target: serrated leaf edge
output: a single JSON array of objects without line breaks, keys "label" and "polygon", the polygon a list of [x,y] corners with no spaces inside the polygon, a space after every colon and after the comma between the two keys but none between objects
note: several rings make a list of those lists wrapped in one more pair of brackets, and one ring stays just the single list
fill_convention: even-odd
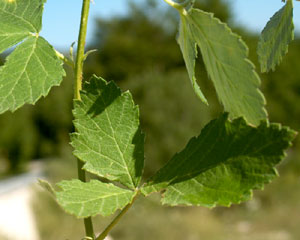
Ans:
[{"label": "serrated leaf edge", "polygon": [[[275,177],[279,176],[276,166],[271,168],[275,176],[271,178],[273,179],[268,179],[249,190],[244,192],[245,198],[235,202],[229,200],[227,204],[221,204],[217,201],[211,204],[200,204],[202,203],[196,204],[188,203],[178,204],[166,203],[164,200],[164,194],[168,191],[168,187],[173,188],[170,181],[167,186],[159,190],[154,187],[150,185],[147,186],[147,183],[151,184],[152,177],[146,182],[144,187],[151,188],[155,191],[143,191],[142,187],[141,192],[144,196],[148,196],[151,194],[161,192],[161,201],[160,201],[162,205],[173,206],[201,206],[209,208],[213,208],[218,206],[222,206],[229,207],[233,204],[239,204],[245,201],[252,199],[254,190],[263,190],[265,185],[271,183]],[[296,137],[298,133],[289,127],[283,126],[279,123],[271,123],[267,120],[261,120],[261,124],[257,127],[251,126],[248,127],[257,128],[264,125],[267,127],[273,127],[279,131],[284,130],[289,133],[287,137],[291,139],[287,143],[287,148],[292,147],[292,140]],[[281,154],[278,155],[278,160],[279,158],[278,165],[287,155],[285,150],[281,150]],[[230,123],[237,120],[242,120],[247,123],[243,117],[240,117],[232,120],[227,117],[228,115],[226,112],[224,116],[225,116]],[[186,145],[187,146],[192,139],[197,139],[201,134],[198,135],[191,138]],[[174,157],[175,156],[182,151],[175,153]],[[204,130],[202,128],[201,132]],[[225,163],[228,161],[226,159]]]},{"label": "serrated leaf edge", "polygon": [[[263,114],[265,118],[261,118],[261,120],[266,119],[268,115],[268,114],[264,106],[266,105],[266,100],[263,94],[260,89],[261,84],[261,80],[257,72],[256,73],[256,68],[255,66],[248,57],[249,57],[249,49],[245,42],[243,40],[241,36],[233,32],[231,28],[225,23],[223,22],[219,19],[215,17],[213,13],[207,12],[200,9],[196,9],[192,8],[187,11],[185,9],[182,13],[183,16],[188,17],[189,17],[190,12],[194,11],[197,12],[208,15],[211,19],[215,20],[221,26],[232,36],[237,39],[237,40],[240,44],[241,49],[243,49],[244,53],[244,61],[251,67],[251,71],[252,71],[254,76],[253,80],[255,77],[256,81],[252,81],[252,84],[255,89],[255,90],[258,95],[256,96],[260,98],[261,107],[260,112],[261,117]],[[197,38],[193,37],[195,43],[200,49],[200,53],[201,51],[201,47],[195,39]],[[218,94],[217,95],[220,102],[223,106],[225,108],[224,104],[223,103]],[[209,76],[215,86],[215,84],[213,80],[208,71],[207,71]],[[193,22],[194,25],[197,26],[194,22],[192,18],[190,18]],[[251,124],[247,118],[246,121],[249,124]],[[234,115],[233,117],[240,117],[242,116],[238,116]],[[197,53],[197,49],[196,47],[196,51]],[[196,57],[197,59],[197,55],[196,53]],[[227,111],[227,109],[224,110]],[[216,90],[216,85],[215,88]]]},{"label": "serrated leaf edge", "polygon": [[[52,84],[52,85],[47,91],[43,92],[42,91],[39,95],[35,100],[31,98],[23,103],[23,104],[19,106],[15,106],[16,104],[15,102],[14,105],[12,108],[8,107],[3,107],[5,108],[0,109],[0,113],[3,113],[7,111],[14,112],[26,104],[30,104],[33,105],[39,100],[43,97],[46,97],[49,93],[52,88],[61,84],[62,80],[58,83]],[[47,40],[42,37],[38,36],[35,36],[36,40],[35,46],[32,51],[33,52],[35,51],[38,39],[41,39],[46,42],[51,49],[55,53],[55,49],[54,48]],[[5,59],[5,63],[0,68],[0,75],[3,68],[4,70],[7,65],[6,63],[7,63],[11,57],[11,55],[10,55]],[[60,63],[60,67],[61,66],[63,66],[63,64],[62,60],[57,57],[56,54],[55,55],[56,60]],[[62,78],[66,76],[66,72],[65,71],[62,67],[62,73],[61,78]],[[23,42],[27,41],[27,40],[32,36],[28,37],[21,42]],[[16,47],[17,48],[19,47],[23,44],[21,44]],[[17,81],[16,80],[15,85],[19,82]],[[33,53],[32,53],[30,57],[31,58]],[[13,87],[11,90],[12,93],[13,89]],[[23,74],[22,72],[21,76]],[[9,95],[8,93],[7,97]]]}]

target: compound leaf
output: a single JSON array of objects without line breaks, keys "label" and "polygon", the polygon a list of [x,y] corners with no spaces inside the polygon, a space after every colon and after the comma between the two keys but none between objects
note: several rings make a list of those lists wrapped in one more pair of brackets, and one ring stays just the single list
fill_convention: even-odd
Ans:
[{"label": "compound leaf", "polygon": [[26,103],[34,104],[41,96],[46,96],[50,90],[52,86],[56,86],[60,84],[65,73],[62,66],[62,62],[57,56],[55,51],[51,45],[39,35],[42,24],[42,16],[45,0],[0,0],[0,53],[8,48],[20,43],[13,52],[7,59],[4,65],[0,69],[0,113],[9,110],[14,111]]},{"label": "compound leaf", "polygon": [[83,168],[87,171],[110,180],[118,181],[124,185],[132,189],[137,187],[141,178],[144,162],[144,136],[141,132],[139,125],[139,112],[138,107],[134,105],[131,94],[128,92],[121,93],[120,89],[112,82],[107,83],[104,79],[92,77],[89,83],[84,84],[83,90],[81,94],[82,101],[75,101],[73,114],[75,118],[74,122],[77,132],[72,137],[72,145],[75,149],[74,154],[76,156],[85,163]]},{"label": "compound leaf", "polygon": [[85,183],[78,180],[73,180],[69,181],[63,181],[57,184],[63,191],[56,192],[56,198],[58,202],[62,207],[65,211],[76,216],[80,218],[84,218],[100,214],[103,216],[107,216],[113,214],[116,210],[121,209],[131,202],[135,194],[133,191],[120,188],[112,184],[103,183],[97,180],[92,180],[89,182]]},{"label": "compound leaf", "polygon": [[261,189],[265,183],[269,182],[277,175],[274,166],[280,162],[284,155],[284,150],[291,145],[290,141],[295,137],[295,132],[276,124],[268,124],[264,121],[257,127],[248,126],[244,119],[240,118],[231,121],[227,120],[229,115],[225,114],[209,123],[202,131],[200,136],[191,139],[184,150],[173,157],[147,184],[141,191],[145,194],[158,191],[165,190],[162,201],[164,204],[175,205],[181,204],[188,205],[198,205],[210,207],[217,205],[222,205],[227,206],[233,203],[238,203],[249,199],[252,193],[252,189]]},{"label": "compound leaf", "polygon": [[288,52],[288,46],[290,42],[294,39],[293,11],[293,0],[288,0],[284,6],[271,18],[262,32],[259,42],[257,51],[262,72],[267,72],[272,69],[274,71],[276,66],[282,61],[282,57]]},{"label": "compound leaf", "polygon": [[215,86],[218,97],[224,106],[225,110],[229,112],[232,118],[243,116],[248,122],[257,125],[261,120],[266,118],[267,114],[264,108],[265,101],[263,95],[259,90],[260,80],[254,69],[254,65],[247,59],[248,53],[247,47],[238,35],[232,33],[229,27],[216,18],[214,18],[212,14],[193,8],[188,11],[182,11],[180,15],[181,19],[179,36],[178,40],[185,60],[189,75],[197,94],[204,102],[205,100],[196,82],[195,73],[195,59],[197,55],[197,51],[196,44],[200,48],[207,71]]},{"label": "compound leaf", "polygon": [[61,60],[56,55],[55,51],[49,43],[41,37],[30,36],[23,43],[17,46],[15,50],[7,59],[5,65],[0,68],[0,113],[9,110],[14,111],[26,103],[34,104],[41,96],[46,96],[50,90],[51,87],[59,85],[64,74]]}]

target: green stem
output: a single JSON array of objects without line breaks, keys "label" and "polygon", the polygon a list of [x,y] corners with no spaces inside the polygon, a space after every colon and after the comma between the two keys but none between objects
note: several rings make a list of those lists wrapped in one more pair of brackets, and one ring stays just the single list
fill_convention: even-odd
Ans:
[{"label": "green stem", "polygon": [[108,234],[120,220],[127,212],[131,207],[135,201],[138,197],[139,196],[139,192],[137,192],[132,201],[123,209],[122,210],[112,221],[106,228],[95,240],[104,240],[107,236]]},{"label": "green stem", "polygon": [[75,66],[75,77],[74,94],[74,98],[79,100],[81,99],[80,95],[80,91],[82,88],[82,73],[83,71],[84,51],[86,39],[87,27],[89,12],[90,0],[83,0],[82,10],[81,17],[80,30],[78,40],[77,56]]},{"label": "green stem", "polygon": [[[77,100],[81,100],[80,93],[81,88],[82,90],[82,80],[83,64],[85,56],[84,51],[86,39],[87,27],[89,12],[90,0],[83,0],[82,10],[81,17],[80,30],[79,34],[78,41],[77,55],[75,65],[75,72],[74,95],[74,99]],[[91,217],[84,219],[84,223],[86,235],[86,237],[91,237],[89,238],[94,239],[95,236]],[[83,167],[83,163],[79,160],[77,160],[78,170],[78,177],[81,181],[86,182],[86,178],[85,171],[81,168]]]}]

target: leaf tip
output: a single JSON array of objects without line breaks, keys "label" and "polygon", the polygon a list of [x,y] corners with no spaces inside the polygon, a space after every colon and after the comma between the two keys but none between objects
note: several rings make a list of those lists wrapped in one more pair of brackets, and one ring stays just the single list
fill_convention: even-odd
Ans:
[{"label": "leaf tip", "polygon": [[51,184],[47,181],[43,179],[38,179],[38,185],[48,192],[52,196],[55,198],[55,191]]}]

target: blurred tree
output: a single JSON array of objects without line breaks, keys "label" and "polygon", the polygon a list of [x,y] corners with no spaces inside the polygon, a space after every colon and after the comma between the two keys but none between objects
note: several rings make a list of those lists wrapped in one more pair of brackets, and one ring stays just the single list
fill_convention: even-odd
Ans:
[{"label": "blurred tree", "polygon": [[175,32],[170,33],[165,31],[161,24],[152,21],[142,9],[144,8],[132,4],[130,14],[123,17],[119,17],[107,20],[99,19],[96,21],[98,26],[94,42],[90,48],[95,48],[100,50],[91,56],[87,61],[86,72],[88,76],[94,73],[108,79],[123,80],[130,76],[150,69],[154,66],[158,66],[163,70],[175,67],[183,64],[180,52],[174,39]]},{"label": "blurred tree", "polygon": [[228,23],[231,19],[232,21],[232,14],[230,5],[230,1],[227,0],[226,2],[222,0],[196,0],[194,7],[195,5],[195,7],[203,10],[209,12],[213,12],[215,16],[215,17],[219,18],[222,22],[226,22]]},{"label": "blurred tree", "polygon": [[6,167],[6,169],[2,169],[13,173],[21,172],[26,166],[26,162],[30,159],[35,156],[36,147],[38,143],[38,133],[36,129],[32,120],[33,109],[29,106],[25,106],[25,107],[21,109],[14,113],[9,112],[1,115],[0,119],[0,123],[2,127],[1,133],[0,144],[0,155],[1,161]]},{"label": "blurred tree", "polygon": [[[159,7],[155,0],[148,0],[138,4],[130,3],[130,11],[128,15],[109,19],[97,19],[97,28],[93,44],[88,48],[93,49],[98,49],[98,52],[90,56],[87,62],[85,72],[88,77],[94,73],[107,79],[120,80],[125,80],[132,75],[156,68],[166,71],[178,67],[185,66],[180,51],[175,40],[176,37],[178,21],[177,20],[178,16],[176,11],[168,7],[163,9]],[[228,5],[221,0],[200,0],[196,2],[196,6],[215,13],[215,15],[224,21],[230,20],[230,13]]]},{"label": "blurred tree", "polygon": [[[73,88],[72,87],[72,80],[70,77],[65,79],[60,87],[53,88],[47,98],[43,98],[34,106],[27,105],[13,113],[9,112],[0,115],[0,123],[2,127],[0,138],[0,166],[0,176],[5,170],[5,174],[14,174],[26,170],[28,161],[35,159],[60,156],[61,152],[69,141],[69,133],[72,129],[72,117],[71,113]],[[71,70],[68,76],[72,76]]]}]

